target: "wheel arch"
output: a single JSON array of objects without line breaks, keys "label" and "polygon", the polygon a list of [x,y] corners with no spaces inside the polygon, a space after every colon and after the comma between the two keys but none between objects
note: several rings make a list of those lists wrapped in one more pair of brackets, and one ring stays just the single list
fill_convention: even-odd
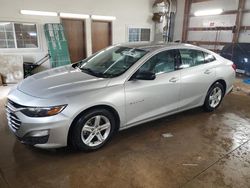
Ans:
[{"label": "wheel arch", "polygon": [[114,115],[115,119],[116,126],[115,129],[116,133],[119,130],[120,126],[120,117],[116,109],[111,106],[104,104],[106,105],[102,104],[100,105],[96,105],[88,108],[80,112],[74,119],[71,124],[69,128],[67,139],[67,143],[69,144],[69,141],[72,129],[74,125],[79,118],[79,117],[88,112],[95,109],[105,109],[109,111]]},{"label": "wheel arch", "polygon": [[207,96],[209,91],[214,84],[218,82],[221,84],[222,84],[223,88],[224,88],[224,92],[223,95],[227,94],[226,93],[227,85],[225,80],[223,79],[218,79],[212,83],[208,89],[206,94],[205,95],[203,99],[204,102],[202,103],[204,103],[206,99],[206,95]]},{"label": "wheel arch", "polygon": [[[219,79],[214,82],[213,83],[210,87],[209,89],[216,83],[219,82],[221,85],[222,83],[222,85],[224,89],[224,96],[227,90],[227,84],[225,80],[223,79]],[[209,91],[210,90],[208,90],[208,91]]]},{"label": "wheel arch", "polygon": [[222,99],[226,93],[227,87],[226,81],[222,79],[218,79],[212,83],[208,89],[204,99],[203,102],[204,100],[202,107],[203,105],[203,109],[207,112],[212,112],[214,110],[218,107],[222,100],[221,98],[221,100],[217,106],[212,108],[213,107],[208,107],[207,104],[207,99],[209,96],[210,91],[212,88],[216,83],[220,83],[222,85],[223,89],[224,90],[222,94]]}]

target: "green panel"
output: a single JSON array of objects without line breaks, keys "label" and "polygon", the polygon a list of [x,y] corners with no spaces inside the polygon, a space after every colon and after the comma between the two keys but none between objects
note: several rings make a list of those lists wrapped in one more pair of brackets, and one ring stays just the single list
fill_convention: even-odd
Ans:
[{"label": "green panel", "polygon": [[71,63],[69,53],[67,41],[64,34],[64,30],[62,24],[54,23],[48,23],[50,24],[45,24],[44,27],[45,35],[48,47],[49,53],[51,57],[50,59],[51,67],[57,67],[69,64]]}]

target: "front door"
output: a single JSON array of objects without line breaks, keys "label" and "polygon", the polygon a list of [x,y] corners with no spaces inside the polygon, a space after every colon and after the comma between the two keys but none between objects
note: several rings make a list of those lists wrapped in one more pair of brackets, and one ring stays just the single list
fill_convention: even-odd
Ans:
[{"label": "front door", "polygon": [[93,21],[92,22],[92,53],[94,53],[107,47],[111,45],[112,43],[112,26],[111,22],[105,21],[99,21],[95,20]]},{"label": "front door", "polygon": [[145,63],[141,66],[137,72],[144,71],[148,71],[156,73],[156,78],[153,80],[130,80],[125,83],[126,109],[127,126],[129,126],[151,118],[173,112],[178,109],[179,95],[180,86],[179,82],[180,78],[180,71],[176,69],[176,59],[178,55],[176,50],[171,50],[167,51],[164,51],[157,54],[151,58]]}]

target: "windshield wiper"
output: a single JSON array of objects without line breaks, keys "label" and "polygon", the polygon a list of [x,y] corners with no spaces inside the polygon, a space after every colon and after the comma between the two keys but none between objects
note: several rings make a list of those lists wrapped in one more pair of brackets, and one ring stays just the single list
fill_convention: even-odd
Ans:
[{"label": "windshield wiper", "polygon": [[98,72],[91,70],[93,69],[87,68],[82,67],[81,69],[80,67],[81,70],[91,75],[98,77],[103,77],[103,78],[107,77],[105,74]]},{"label": "windshield wiper", "polygon": [[83,71],[89,73],[93,75],[96,74],[92,69],[88,68],[79,68]]}]

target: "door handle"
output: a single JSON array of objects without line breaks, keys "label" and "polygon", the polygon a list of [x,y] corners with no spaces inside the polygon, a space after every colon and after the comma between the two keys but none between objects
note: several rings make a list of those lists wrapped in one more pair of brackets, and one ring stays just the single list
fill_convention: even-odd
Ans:
[{"label": "door handle", "polygon": [[178,81],[178,78],[174,77],[173,77],[168,81],[174,83]]},{"label": "door handle", "polygon": [[208,69],[206,70],[205,70],[204,74],[208,74],[212,73],[212,71]]}]

